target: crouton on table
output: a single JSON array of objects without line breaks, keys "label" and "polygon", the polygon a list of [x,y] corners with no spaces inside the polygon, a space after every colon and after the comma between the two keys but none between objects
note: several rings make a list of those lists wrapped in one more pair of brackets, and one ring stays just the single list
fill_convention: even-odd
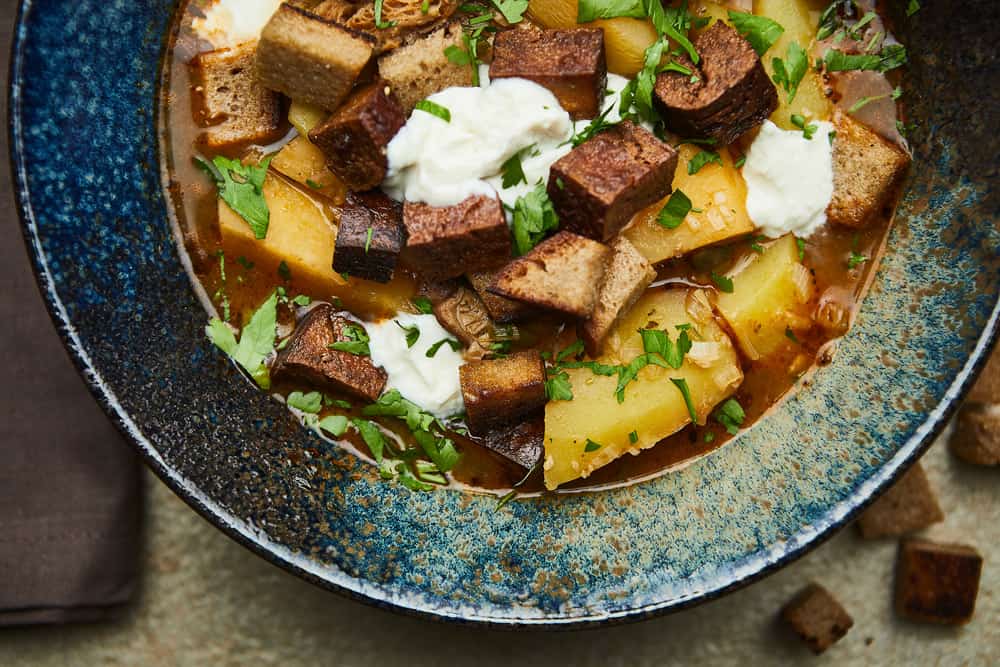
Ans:
[{"label": "crouton on table", "polygon": [[525,255],[511,262],[498,273],[490,291],[506,297],[526,302],[540,308],[549,309],[580,317],[588,317],[595,308],[598,291],[611,255],[610,249],[602,244],[570,232],[561,232],[541,243]]},{"label": "crouton on table", "polygon": [[1000,404],[1000,348],[996,348],[980,373],[967,398],[967,402],[989,405],[994,404]]},{"label": "crouton on table", "polygon": [[843,111],[835,110],[832,122],[836,133],[833,140],[833,154],[834,192],[826,211],[829,222],[856,228],[862,227],[876,217],[888,202],[903,176],[910,161],[909,155],[898,146],[882,137]]},{"label": "crouton on table", "polygon": [[350,341],[363,331],[360,324],[336,314],[336,310],[328,304],[322,304],[312,309],[297,325],[286,347],[280,351],[271,371],[272,377],[277,380],[288,379],[302,381],[311,385],[336,391],[342,391],[374,402],[381,394],[388,379],[385,371],[375,366],[368,357],[329,348],[332,343]]},{"label": "crouton on table", "polygon": [[595,358],[600,355],[606,338],[619,319],[638,299],[656,277],[656,272],[651,265],[625,237],[618,237],[611,245],[611,258],[599,289],[596,305],[590,316],[581,326],[581,335],[588,354]]},{"label": "crouton on table", "polygon": [[534,309],[528,304],[500,296],[489,291],[490,287],[494,282],[499,270],[468,273],[466,277],[483,302],[492,320],[501,323],[509,323],[523,318],[533,313]]},{"label": "crouton on table", "polygon": [[669,194],[678,158],[676,150],[636,124],[626,121],[609,130],[602,132],[575,148],[552,165],[546,191],[558,214],[562,228],[601,241],[614,237],[630,220],[634,214]]},{"label": "crouton on table", "polygon": [[350,30],[299,7],[283,3],[263,29],[257,51],[256,64],[257,76],[265,87],[282,92],[294,100],[315,105],[330,111],[338,109],[371,59],[375,40],[370,35]]},{"label": "crouton on table", "polygon": [[897,481],[874,503],[862,514],[858,521],[858,526],[862,536],[867,539],[889,536],[898,536],[924,528],[934,523],[942,521],[944,517],[933,490],[921,465],[917,463]]},{"label": "crouton on table", "polygon": [[200,53],[191,61],[189,68],[193,90],[194,116],[199,126],[204,127],[203,140],[208,148],[216,150],[232,148],[250,144],[265,144],[277,139],[282,131],[281,115],[282,105],[279,95],[258,84],[254,70],[256,42],[249,42],[230,48]]},{"label": "crouton on table", "polygon": [[408,236],[407,246],[404,252],[406,264],[427,280],[441,280],[459,276],[468,272],[494,268],[509,260],[511,253],[511,238],[500,200],[497,196],[475,195],[448,207],[434,207],[424,203],[404,202],[403,218]]},{"label": "crouton on table", "polygon": [[777,92],[752,46],[735,29],[718,20],[709,28],[691,40],[701,59],[697,67],[683,57],[678,59],[695,73],[695,77],[678,72],[665,72],[658,75],[654,88],[654,103],[659,110],[668,129],[686,138],[711,138],[720,146],[729,144],[749,130],[759,125],[778,108]]},{"label": "crouton on table", "polygon": [[470,86],[474,80],[471,65],[452,63],[444,53],[451,46],[464,50],[463,31],[460,23],[455,22],[443,26],[426,36],[381,56],[378,62],[379,75],[388,82],[397,96],[405,114],[410,115],[416,103],[432,94],[453,86]]},{"label": "crouton on table", "polygon": [[367,190],[377,187],[384,179],[388,166],[386,146],[405,122],[406,118],[389,85],[383,81],[377,81],[354,91],[343,105],[324,122],[314,127],[309,133],[309,138],[324,154],[328,168],[343,181],[348,188],[358,191]]},{"label": "crouton on table", "polygon": [[949,625],[959,625],[967,623],[973,615],[977,596],[982,565],[982,558],[974,548],[960,545],[938,544],[924,540],[908,539],[901,544],[897,564],[895,606],[897,613],[910,620]]},{"label": "crouton on table", "polygon": [[359,193],[348,193],[341,210],[333,260],[333,269],[339,273],[383,283],[389,282],[392,278],[397,261],[406,241],[405,230],[402,223],[402,206],[378,190]]},{"label": "crouton on table", "polygon": [[994,404],[986,405],[974,403],[966,403],[960,410],[949,443],[950,451],[965,462],[977,465],[993,466],[1000,465],[1000,405]]},{"label": "crouton on table", "polygon": [[784,607],[781,613],[782,618],[816,655],[820,654],[844,636],[853,625],[853,619],[836,599],[822,586],[812,583],[803,590],[789,603]]},{"label": "crouton on table", "polygon": [[546,401],[544,365],[538,350],[517,353],[503,358],[468,362],[459,368],[460,381],[466,412],[466,421],[470,431],[475,435],[483,435],[492,428],[518,421],[543,407]]},{"label": "crouton on table", "polygon": [[475,438],[475,442],[528,470],[538,464],[541,459],[544,449],[544,418],[540,416],[534,418],[520,421],[512,425],[503,426],[492,429],[479,438]]},{"label": "crouton on table", "polygon": [[493,58],[489,71],[491,80],[515,77],[530,80],[550,90],[574,120],[594,118],[600,113],[605,97],[607,77],[603,29],[578,28],[562,30],[540,30],[532,28],[522,28],[499,32],[493,42]]}]

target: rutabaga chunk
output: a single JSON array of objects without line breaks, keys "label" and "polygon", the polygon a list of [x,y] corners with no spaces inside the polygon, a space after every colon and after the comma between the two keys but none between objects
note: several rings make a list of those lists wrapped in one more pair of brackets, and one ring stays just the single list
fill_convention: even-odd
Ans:
[{"label": "rutabaga chunk", "polygon": [[[678,370],[648,364],[625,389],[624,401],[619,403],[616,397],[617,375],[596,375],[588,368],[566,369],[573,393],[573,399],[549,401],[545,411],[545,484],[550,490],[574,479],[586,476],[624,454],[649,448],[689,424],[691,419],[684,397],[672,379],[684,379],[698,420],[702,424],[713,408],[736,390],[743,378],[735,350],[728,337],[714,320],[704,291],[679,288],[648,291],[620,321],[609,338],[604,353],[597,361],[609,365],[628,364],[645,351],[638,329],[654,328],[666,331],[673,342],[679,338],[678,326],[689,325],[688,335],[693,340],[717,345],[710,355],[701,355],[697,364],[686,358]],[[629,437],[634,430],[635,440]]]}]

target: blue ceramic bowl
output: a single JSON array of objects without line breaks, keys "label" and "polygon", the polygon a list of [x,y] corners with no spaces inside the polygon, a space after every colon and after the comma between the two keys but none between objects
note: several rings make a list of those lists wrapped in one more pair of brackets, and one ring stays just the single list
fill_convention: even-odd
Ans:
[{"label": "blue ceramic bowl", "polygon": [[996,181],[998,76],[991,0],[929,3],[899,30],[912,52],[907,101],[918,126],[913,138],[916,161],[886,256],[856,325],[814,382],[729,446],[679,473],[604,493],[520,501],[495,512],[496,498],[455,493],[411,494],[377,480],[374,469],[308,434],[280,405],[252,389],[202,335],[206,318],[179,260],[164,195],[155,128],[159,65],[174,4],[165,0],[24,0],[17,28],[9,94],[14,171],[25,233],[43,293],[63,339],[98,400],[158,475],[208,520],[253,551],[321,586],[382,606],[426,616],[481,624],[575,626],[643,618],[718,596],[789,563],[841,527],[915,459],[945,423],[987,355],[996,330],[1000,264]]}]

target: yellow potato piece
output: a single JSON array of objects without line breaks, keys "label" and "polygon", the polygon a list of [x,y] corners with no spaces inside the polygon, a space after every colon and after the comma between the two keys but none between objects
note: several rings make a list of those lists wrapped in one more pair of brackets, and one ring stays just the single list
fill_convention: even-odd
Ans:
[{"label": "yellow potato piece", "polygon": [[582,26],[604,29],[606,57],[609,71],[630,78],[636,75],[643,65],[645,49],[657,39],[656,31],[648,20],[629,18],[603,19],[584,24],[577,24],[578,0],[531,0],[527,13],[528,17],[543,28],[556,29],[567,29]]},{"label": "yellow potato piece", "polygon": [[327,118],[331,114],[319,107],[300,102],[293,101],[289,107],[288,116],[289,122],[298,132],[302,136],[306,136],[311,129]]},{"label": "yellow potato piece", "polygon": [[679,149],[678,165],[672,184],[673,190],[682,192],[692,201],[692,210],[678,228],[668,229],[657,223],[658,214],[667,201],[668,197],[639,212],[624,234],[651,264],[681,256],[695,249],[749,233],[755,228],[746,211],[746,186],[727,149],[718,149],[723,165],[713,162],[705,165],[694,175],[688,174],[688,162],[703,149],[685,143]]},{"label": "yellow potato piece", "polygon": [[786,331],[800,331],[809,327],[811,323],[808,305],[814,294],[814,281],[808,269],[800,262],[798,246],[794,235],[789,234],[765,246],[763,254],[751,251],[726,275],[733,281],[733,293],[718,293],[717,308],[729,325],[744,353],[753,361],[765,357],[791,344]]},{"label": "yellow potato piece", "polygon": [[297,136],[282,148],[273,158],[270,165],[279,172],[315,192],[330,198],[336,202],[342,201],[346,193],[346,187],[326,166],[325,159],[321,151],[304,136]]},{"label": "yellow potato piece", "polygon": [[266,238],[258,241],[246,221],[219,199],[218,216],[223,249],[230,257],[242,256],[253,262],[260,275],[275,275],[282,260],[289,267],[295,292],[326,299],[332,296],[339,297],[347,308],[362,315],[394,315],[414,293],[413,280],[400,276],[385,285],[354,278],[346,280],[332,269],[336,232],[334,217],[328,206],[302,192],[281,177],[270,171],[262,189],[270,211],[270,220]]},{"label": "yellow potato piece", "polygon": [[[594,375],[589,369],[567,369],[575,398],[569,401],[552,401],[546,404],[544,478],[546,487],[552,489],[572,480],[583,477],[626,453],[649,448],[690,423],[691,419],[680,390],[671,381],[672,377],[686,380],[699,422],[703,423],[713,408],[737,389],[743,377],[733,345],[715,320],[704,290],[681,288],[651,290],[626,314],[609,339],[606,353],[598,360],[607,364],[626,364],[644,352],[638,328],[655,328],[666,330],[673,341],[678,339],[677,325],[689,324],[694,346],[679,369],[646,366],[626,388],[624,403],[618,403],[615,394],[618,377]],[[597,450],[586,452],[587,439],[600,444]],[[635,431],[635,443],[629,436]]]}]

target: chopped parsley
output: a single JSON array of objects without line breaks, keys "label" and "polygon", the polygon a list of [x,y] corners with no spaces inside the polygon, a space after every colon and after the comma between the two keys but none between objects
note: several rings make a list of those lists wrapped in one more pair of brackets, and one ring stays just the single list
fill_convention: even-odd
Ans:
[{"label": "chopped parsley", "polygon": [[785,60],[776,57],[772,59],[773,73],[772,77],[775,83],[783,88],[787,94],[787,102],[791,103],[796,96],[798,88],[808,69],[809,63],[808,54],[794,41],[789,44]]},{"label": "chopped parsley", "polygon": [[502,187],[506,189],[521,183],[527,184],[528,182],[523,170],[521,159],[521,154],[532,147],[529,147],[517,152],[510,157],[501,165]]},{"label": "chopped parsley", "polygon": [[352,408],[352,404],[348,401],[341,399],[335,399],[328,396],[324,395],[323,400],[324,405],[337,407],[348,410]]},{"label": "chopped parsley", "polygon": [[418,296],[411,299],[411,303],[418,312],[422,314],[433,314],[433,306],[430,300],[424,296]]},{"label": "chopped parsley", "polygon": [[377,464],[381,466],[383,459],[383,455],[386,445],[385,439],[378,425],[373,421],[364,419],[354,418],[351,422],[362,438],[371,453]]},{"label": "chopped parsley", "polygon": [[902,89],[899,86],[890,92],[882,95],[862,97],[850,107],[848,109],[848,113],[855,113],[872,102],[884,99],[890,98],[893,100],[898,100],[902,95]]},{"label": "chopped parsley", "polygon": [[905,12],[907,17],[912,16],[920,10],[921,6],[919,0],[909,0]]},{"label": "chopped parsley", "polygon": [[711,279],[720,291],[726,293],[733,293],[734,289],[733,280],[726,276],[718,274],[713,271],[711,274]]},{"label": "chopped parsley", "polygon": [[546,373],[545,388],[546,396],[549,401],[568,401],[573,399],[572,386],[569,380],[568,374],[562,369],[554,370],[548,368]]},{"label": "chopped parsley", "polygon": [[270,376],[264,360],[273,352],[276,332],[278,294],[274,292],[253,314],[241,333],[238,343],[231,328],[219,318],[212,318],[206,328],[207,335],[214,344],[246,370],[262,389],[270,388]]},{"label": "chopped parsley", "polygon": [[[606,117],[613,108],[610,106],[605,109],[584,128],[578,133],[574,134],[569,141],[573,147],[577,147],[598,134],[614,127],[617,123],[607,122]],[[625,108],[623,104],[621,108]]]},{"label": "chopped parsley", "polygon": [[445,122],[450,122],[451,118],[450,110],[445,107],[427,99],[417,101],[414,108],[416,109],[437,117]]},{"label": "chopped parsley", "polygon": [[322,418],[317,422],[317,426],[324,431],[328,432],[335,437],[341,437],[347,430],[349,423],[348,417],[340,415],[330,415]]},{"label": "chopped parsley", "polygon": [[712,443],[715,439],[715,433],[711,431],[706,431],[703,436],[704,443]]},{"label": "chopped parsley", "polygon": [[690,390],[684,378],[671,378],[670,380],[678,389],[681,393],[686,407],[693,423],[697,422],[697,414],[691,395]]},{"label": "chopped parsley", "polygon": [[517,496],[517,489],[523,485],[528,480],[538,467],[539,463],[535,463],[526,473],[523,478],[513,485],[511,490],[507,493],[500,497],[494,511],[498,510],[508,503]]},{"label": "chopped parsley", "polygon": [[847,265],[849,269],[854,269],[861,264],[869,260],[869,258],[864,255],[859,253],[855,250],[852,250],[848,261]]},{"label": "chopped parsley", "polygon": [[405,326],[401,324],[395,319],[394,322],[405,334],[405,340],[408,348],[412,348],[419,338],[420,336],[420,328],[416,325]]},{"label": "chopped parsley", "polygon": [[900,44],[885,45],[878,54],[848,54],[838,50],[831,49],[826,52],[823,59],[823,63],[828,71],[872,70],[884,73],[907,63],[907,53],[905,47]]},{"label": "chopped parsley", "polygon": [[639,331],[643,343],[644,353],[638,356],[626,365],[618,367],[618,382],[615,393],[618,402],[623,404],[625,397],[625,391],[628,384],[635,380],[642,369],[651,364],[667,368],[679,369],[683,363],[684,357],[691,348],[691,341],[686,329],[682,329],[676,342],[671,341],[668,334],[663,331],[652,329],[644,329]]},{"label": "chopped parsley", "polygon": [[323,397],[321,393],[317,391],[305,393],[298,391],[293,391],[286,397],[286,404],[291,407],[306,413],[317,414],[322,407],[323,401]]},{"label": "chopped parsley", "polygon": [[720,423],[727,431],[729,434],[734,435],[738,433],[739,428],[743,423],[745,419],[745,411],[736,399],[730,398],[716,408],[713,415],[716,421]]},{"label": "chopped parsley", "polygon": [[210,162],[200,157],[195,158],[197,164],[214,179],[218,190],[218,196],[236,213],[246,221],[258,240],[265,239],[269,223],[269,209],[262,190],[271,157],[266,158],[257,165],[246,165],[237,160],[215,155]]},{"label": "chopped parsley", "polygon": [[403,420],[421,448],[442,474],[450,471],[458,461],[460,455],[451,439],[444,435],[444,427],[434,416],[421,410],[418,406],[402,397],[398,390],[393,389],[382,396],[374,403],[363,408],[362,413],[366,416],[391,416]]},{"label": "chopped parsley", "polygon": [[645,18],[647,14],[642,0],[578,0],[577,23],[585,23],[600,19],[605,19],[622,17]]},{"label": "chopped parsley", "polygon": [[629,433],[628,437],[631,444],[636,444],[638,441],[638,436],[637,431],[633,430],[633,431]]},{"label": "chopped parsley", "polygon": [[666,203],[657,216],[657,223],[661,226],[667,229],[674,229],[680,226],[689,212],[692,210],[692,202],[682,191],[678,189],[671,194]]},{"label": "chopped parsley", "polygon": [[279,264],[277,269],[277,273],[282,280],[287,282],[291,280],[292,276],[290,268],[285,260],[281,260]]},{"label": "chopped parsley", "polygon": [[765,241],[767,237],[763,236],[756,236],[751,238],[750,248],[755,252],[759,254],[763,254],[765,250],[764,246],[759,242]]},{"label": "chopped parsley", "polygon": [[463,347],[460,342],[451,338],[444,338],[431,345],[426,352],[426,357],[432,358],[435,357],[439,349],[446,343],[452,350],[457,351]]},{"label": "chopped parsley", "polygon": [[760,57],[777,41],[784,32],[784,28],[779,24],[771,19],[761,16],[735,11],[729,11],[728,16],[736,30],[745,37]]},{"label": "chopped parsley", "polygon": [[518,198],[515,203],[512,219],[512,232],[515,254],[519,256],[524,255],[542,241],[548,233],[557,229],[559,222],[556,212],[543,183],[539,181],[533,190]]},{"label": "chopped parsley", "polygon": [[529,0],[490,0],[493,5],[503,16],[506,22],[510,24],[515,24],[522,21],[524,12],[528,9]]},{"label": "chopped parsley", "polygon": [[791,327],[786,325],[785,336],[795,344],[800,344],[800,342],[793,330],[792,331]]},{"label": "chopped parsley", "polygon": [[329,344],[329,349],[345,352],[358,356],[370,356],[370,339],[364,328],[361,325],[354,323],[344,325],[341,331],[341,336],[345,339]]},{"label": "chopped parsley", "polygon": [[374,0],[374,23],[376,28],[381,30],[390,28],[395,26],[396,22],[394,21],[382,22],[382,16],[384,0]]},{"label": "chopped parsley", "polygon": [[734,163],[734,167],[738,169],[743,167],[746,162],[746,155],[744,154],[739,157]]},{"label": "chopped parsley", "polygon": [[322,189],[323,187],[322,185],[312,180],[307,178],[306,181],[306,185],[311,188],[314,189]]},{"label": "chopped parsley", "polygon": [[291,303],[297,306],[307,306],[313,301],[308,295],[300,294],[291,299]]},{"label": "chopped parsley", "polygon": [[798,252],[799,261],[803,261],[805,258],[805,251],[806,243],[804,239],[796,237],[796,241]]},{"label": "chopped parsley", "polygon": [[367,254],[369,252],[373,234],[373,227],[369,226],[366,231],[366,235],[364,249],[364,253]]},{"label": "chopped parsley", "polygon": [[718,152],[710,150],[702,150],[690,160],[687,166],[689,176],[699,172],[706,164],[713,163],[723,164],[721,156]]},{"label": "chopped parsley", "polygon": [[585,443],[584,450],[586,452],[593,452],[598,450],[602,448],[602,445],[588,438]]},{"label": "chopped parsley", "polygon": [[805,118],[799,114],[792,114],[790,118],[792,124],[800,129],[803,133],[804,138],[807,140],[811,140],[820,127],[814,123],[807,123]]}]

